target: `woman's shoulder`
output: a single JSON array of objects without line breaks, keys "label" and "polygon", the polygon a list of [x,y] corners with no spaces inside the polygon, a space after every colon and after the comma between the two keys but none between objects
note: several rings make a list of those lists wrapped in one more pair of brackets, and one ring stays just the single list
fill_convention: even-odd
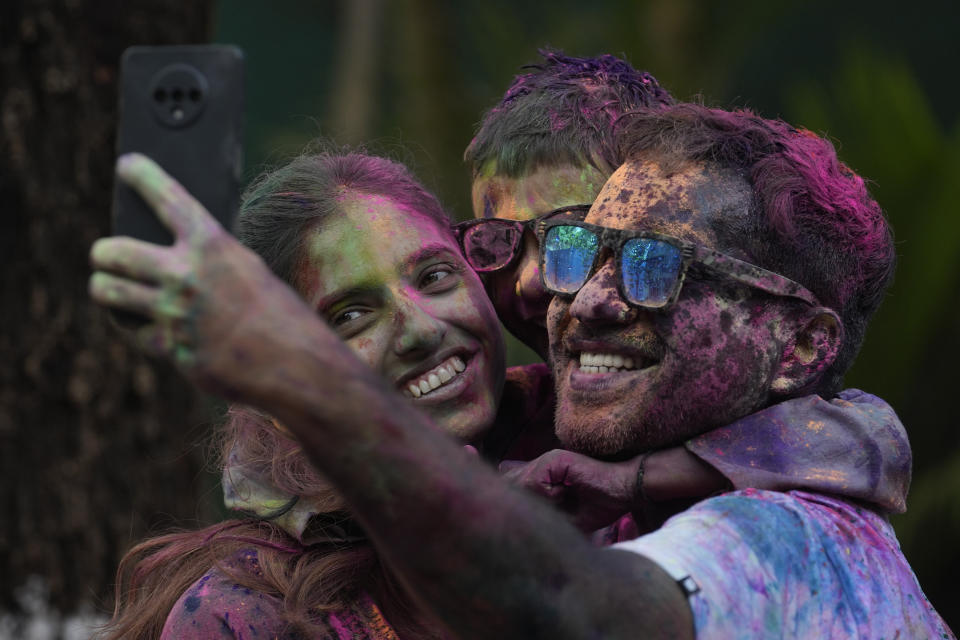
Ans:
[{"label": "woman's shoulder", "polygon": [[[225,561],[221,567],[213,567],[197,580],[181,595],[168,616],[160,640],[182,640],[260,638],[304,638],[303,634],[293,632],[283,616],[283,603],[280,597],[252,589],[236,581],[232,575],[259,575],[261,571],[255,550],[244,550]],[[347,605],[318,614],[308,637],[335,640],[398,640],[397,636],[372,599],[366,593],[362,593]]]},{"label": "woman's shoulder", "polygon": [[228,572],[234,570],[255,574],[260,571],[255,550],[244,550],[230,558],[224,565],[227,571],[220,567],[214,566],[190,586],[178,599],[168,616],[161,636],[162,640],[173,639],[279,637],[278,632],[283,625],[280,614],[282,604],[279,598],[257,591],[237,582]]}]

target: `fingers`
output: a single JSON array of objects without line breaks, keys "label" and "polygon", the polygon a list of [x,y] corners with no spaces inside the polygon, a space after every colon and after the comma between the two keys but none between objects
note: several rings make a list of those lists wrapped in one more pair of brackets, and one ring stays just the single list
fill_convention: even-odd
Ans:
[{"label": "fingers", "polygon": [[139,153],[129,153],[118,158],[116,169],[117,176],[139,194],[155,212],[157,216],[171,231],[179,239],[190,239],[195,236],[204,234],[206,230],[220,227],[216,221],[193,196],[151,159]]},{"label": "fingers", "polygon": [[500,463],[499,469],[506,480],[512,484],[524,488],[559,504],[569,490],[561,477],[558,481],[554,477],[554,470],[548,467],[544,468],[537,466],[535,462],[528,462],[505,460]]},{"label": "fingers", "polygon": [[498,468],[500,472],[506,475],[518,469],[525,467],[528,463],[523,461],[511,460],[502,460],[499,464]]},{"label": "fingers", "polygon": [[139,314],[153,319],[160,293],[157,288],[99,271],[94,273],[89,282],[89,294],[97,302],[106,306]]},{"label": "fingers", "polygon": [[193,365],[196,360],[196,355],[193,349],[184,344],[182,337],[177,335],[173,327],[169,325],[152,324],[141,328],[137,333],[137,338],[142,348],[155,355],[171,358],[177,366],[188,367]]},{"label": "fingers", "polygon": [[182,260],[177,260],[169,248],[126,237],[98,239],[91,248],[90,255],[91,264],[96,270],[105,271],[128,278],[154,283],[165,282],[170,275],[182,275],[184,265]]}]

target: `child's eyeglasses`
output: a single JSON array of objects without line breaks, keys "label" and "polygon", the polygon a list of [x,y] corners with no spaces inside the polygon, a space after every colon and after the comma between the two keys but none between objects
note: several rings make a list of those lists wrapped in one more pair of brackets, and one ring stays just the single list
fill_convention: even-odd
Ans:
[{"label": "child's eyeglasses", "polygon": [[491,272],[505,268],[514,262],[518,256],[522,238],[525,229],[535,230],[538,224],[547,220],[557,219],[579,221],[583,219],[590,208],[589,203],[558,208],[527,221],[517,221],[499,218],[474,219],[454,224],[453,228],[466,260],[476,272]]},{"label": "child's eyeglasses", "polygon": [[620,292],[624,299],[634,306],[657,309],[667,307],[678,298],[687,271],[691,264],[726,276],[736,281],[775,295],[795,298],[813,306],[821,306],[816,297],[801,285],[783,276],[708,248],[669,236],[652,232],[613,229],[578,221],[550,220],[542,222],[536,229],[540,246],[540,271],[545,288],[556,295],[569,297],[575,295],[595,272],[601,248],[608,247],[613,251]]}]

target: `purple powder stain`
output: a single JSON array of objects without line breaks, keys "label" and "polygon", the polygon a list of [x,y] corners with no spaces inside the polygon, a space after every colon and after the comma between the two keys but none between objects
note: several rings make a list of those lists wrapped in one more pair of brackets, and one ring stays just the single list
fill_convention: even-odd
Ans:
[{"label": "purple powder stain", "polygon": [[201,601],[199,597],[192,595],[186,598],[184,602],[184,607],[188,613],[193,613],[200,607]]}]

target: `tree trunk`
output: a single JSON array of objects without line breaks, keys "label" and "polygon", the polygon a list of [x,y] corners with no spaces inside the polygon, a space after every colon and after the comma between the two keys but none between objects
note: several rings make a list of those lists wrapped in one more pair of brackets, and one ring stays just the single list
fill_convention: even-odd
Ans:
[{"label": "tree trunk", "polygon": [[[89,247],[96,238],[109,234],[119,55],[128,45],[207,42],[212,16],[212,0],[92,1],[17,0],[0,3],[0,254],[2,327],[0,345],[0,612],[22,614],[25,605],[18,589],[41,576],[55,610],[69,613],[86,602],[109,606],[116,562],[132,541],[174,521],[209,519],[213,512],[207,477],[201,473],[201,442],[211,417],[203,402],[171,368],[142,356],[90,301],[86,292]],[[202,505],[197,498],[205,488],[208,496]]]}]

